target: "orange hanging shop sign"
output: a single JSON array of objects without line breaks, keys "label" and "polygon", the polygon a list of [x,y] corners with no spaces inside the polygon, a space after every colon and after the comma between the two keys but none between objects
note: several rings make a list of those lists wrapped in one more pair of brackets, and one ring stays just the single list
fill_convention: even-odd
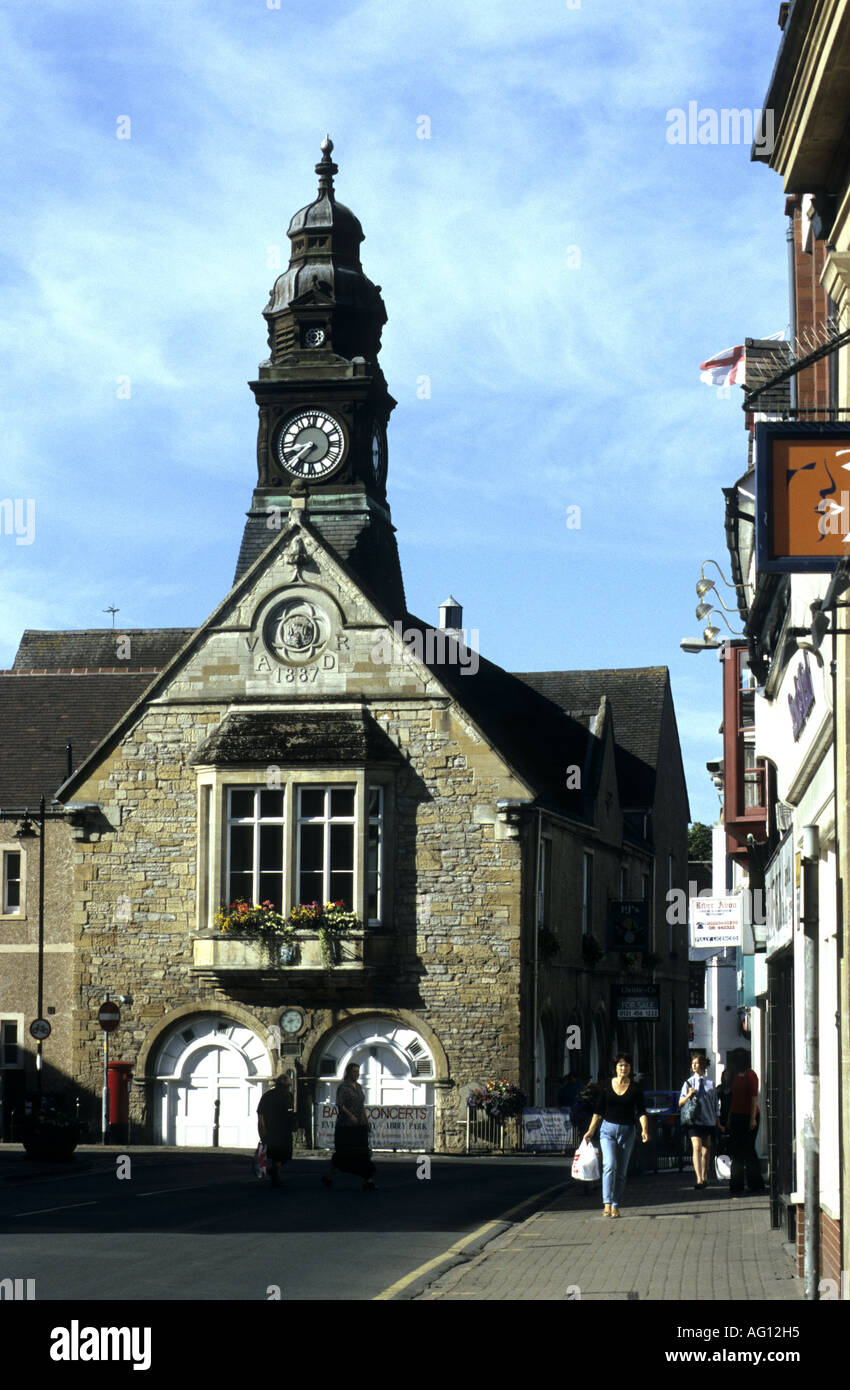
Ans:
[{"label": "orange hanging shop sign", "polygon": [[830,571],[841,558],[850,557],[850,425],[806,425],[760,424],[756,428],[757,568],[767,572]]}]

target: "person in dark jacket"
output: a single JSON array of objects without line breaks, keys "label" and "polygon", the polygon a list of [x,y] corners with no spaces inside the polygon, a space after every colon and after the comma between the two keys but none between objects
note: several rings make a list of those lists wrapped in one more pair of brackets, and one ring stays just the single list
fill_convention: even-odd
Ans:
[{"label": "person in dark jacket", "polygon": [[279,1188],[283,1186],[280,1174],[281,1164],[292,1159],[294,1116],[292,1106],[291,1081],[287,1075],[278,1075],[273,1088],[263,1094],[258,1104],[257,1115],[259,1137],[266,1145],[270,1183],[272,1188]]},{"label": "person in dark jacket", "polygon": [[[365,1108],[365,1094],[358,1082],[359,1064],[350,1063],[345,1069],[343,1080],[336,1093],[337,1117],[335,1132],[335,1147],[331,1162],[335,1171],[350,1173],[363,1177],[365,1190],[376,1190],[376,1185],[372,1179],[375,1169],[369,1146],[369,1124]],[[322,1182],[327,1188],[332,1185],[331,1175],[322,1175]]]},{"label": "person in dark jacket", "polygon": [[632,1077],[632,1057],[626,1053],[618,1053],[615,1062],[615,1075],[601,1091],[593,1118],[584,1138],[592,1142],[597,1129],[601,1126],[600,1141],[603,1157],[603,1212],[606,1217],[617,1218],[620,1214],[620,1201],[624,1188],[629,1161],[635,1140],[635,1123],[640,1122],[642,1143],[649,1142],[649,1133],[645,1099],[642,1089]]},{"label": "person in dark jacket", "polygon": [[758,1103],[759,1082],[756,1073],[750,1068],[748,1059],[745,1054],[740,1053],[734,1058],[729,1117],[729,1128],[731,1143],[731,1160],[730,1196],[737,1196],[743,1191],[745,1179],[748,1190],[753,1193],[764,1192],[765,1185],[758,1156],[755,1149],[760,1117]]}]

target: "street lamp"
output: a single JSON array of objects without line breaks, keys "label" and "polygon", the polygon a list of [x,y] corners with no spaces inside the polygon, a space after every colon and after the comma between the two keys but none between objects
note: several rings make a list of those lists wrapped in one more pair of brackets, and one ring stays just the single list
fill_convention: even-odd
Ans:
[{"label": "street lamp", "polygon": [[[37,833],[28,810],[24,811],[24,816],[15,837],[22,840],[34,838],[38,833],[39,841],[39,888],[38,913],[37,991],[37,1003],[36,1016],[40,1023],[43,1016],[44,917],[45,841],[45,826],[46,822],[45,799],[43,794],[40,799],[39,814],[39,829]],[[40,1110],[43,1093],[43,1037],[37,1037],[36,1069],[36,1087]]]}]

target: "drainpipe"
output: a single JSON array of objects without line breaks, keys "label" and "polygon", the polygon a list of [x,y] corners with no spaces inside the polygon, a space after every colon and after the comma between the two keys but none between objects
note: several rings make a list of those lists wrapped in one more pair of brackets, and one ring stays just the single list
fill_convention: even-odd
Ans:
[{"label": "drainpipe", "polygon": [[538,910],[540,889],[540,870],[542,831],[542,812],[538,807],[537,814],[536,853],[535,870],[535,888],[533,908],[533,976],[532,1009],[532,1103],[536,1105],[537,1100],[538,1059],[537,1054],[538,1028],[538,957],[539,935]]},{"label": "drainpipe", "polygon": [[803,1087],[804,1112],[803,1129],[804,1173],[804,1296],[807,1301],[817,1301],[819,1276],[819,1127],[818,1064],[818,960],[819,907],[818,888],[819,856],[819,830],[817,824],[803,827],[802,849],[803,889],[804,1008],[804,1031],[805,1043]]},{"label": "drainpipe", "polygon": [[[786,229],[786,238],[788,245],[788,257],[791,353],[796,354],[797,315],[796,310],[796,275],[795,252],[795,218],[793,210],[789,215],[788,225]],[[798,396],[798,377],[796,373],[790,379],[790,406],[792,411],[796,411]]]}]

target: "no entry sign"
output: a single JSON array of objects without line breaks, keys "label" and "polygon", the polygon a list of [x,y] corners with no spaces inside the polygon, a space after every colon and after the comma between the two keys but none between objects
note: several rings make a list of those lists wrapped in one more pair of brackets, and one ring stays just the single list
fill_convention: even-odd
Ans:
[{"label": "no entry sign", "polygon": [[98,1011],[98,1020],[102,1029],[106,1032],[110,1032],[115,1030],[120,1022],[121,1017],[119,1008],[115,1003],[108,1001],[101,1004]]}]

